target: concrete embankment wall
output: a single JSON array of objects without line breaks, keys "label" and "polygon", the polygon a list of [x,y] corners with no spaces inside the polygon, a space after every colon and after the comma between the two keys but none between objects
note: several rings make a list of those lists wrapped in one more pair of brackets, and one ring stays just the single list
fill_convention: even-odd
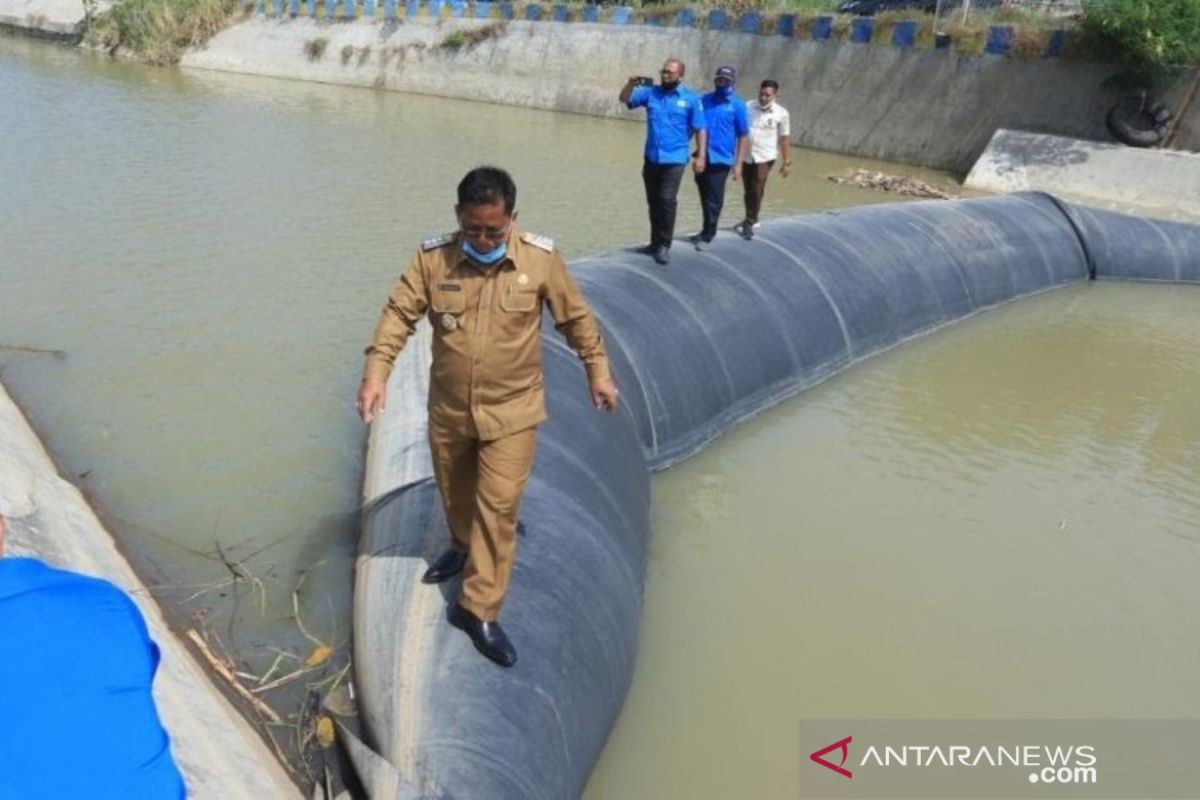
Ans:
[{"label": "concrete embankment wall", "polygon": [[[82,0],[0,0],[0,29],[43,38],[79,41],[87,26],[88,12]],[[113,4],[107,0],[97,0],[91,13],[98,14],[108,11]]]},{"label": "concrete embankment wall", "polygon": [[152,637],[161,650],[161,661],[153,689],[159,713],[170,736],[172,752],[185,777],[191,797],[214,800],[284,798],[301,796],[265,743],[217,689],[181,641],[168,628],[162,612],[76,487],[58,475],[50,458],[22,414],[0,384],[0,487],[10,514],[6,548],[8,555],[36,557],[59,567],[107,579],[131,594],[145,617]]},{"label": "concrete embankment wall", "polygon": [[[333,22],[256,16],[217,35],[204,48],[185,55],[182,66],[367,87],[597,115],[639,118],[616,103],[617,92],[629,74],[655,74],[665,57],[675,55],[688,63],[688,82],[705,88],[716,65],[731,64],[739,68],[741,92],[752,95],[760,79],[774,77],[782,84],[781,100],[793,113],[793,140],[801,146],[967,172],[997,128],[1005,127],[1107,141],[1103,116],[1118,96],[1100,86],[1112,70],[1107,66],[1054,58],[1023,60],[991,55],[973,56],[953,52],[686,28],[608,24],[417,18],[389,22],[364,19]],[[451,33],[490,28],[497,34],[474,45],[448,46]]]}]

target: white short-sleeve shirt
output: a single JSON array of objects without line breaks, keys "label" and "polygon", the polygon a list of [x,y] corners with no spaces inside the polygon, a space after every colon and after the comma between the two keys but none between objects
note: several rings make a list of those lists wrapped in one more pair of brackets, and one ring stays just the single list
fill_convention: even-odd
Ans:
[{"label": "white short-sleeve shirt", "polygon": [[790,136],[790,117],[788,111],[776,101],[769,110],[763,110],[757,100],[749,100],[747,104],[750,145],[747,150],[746,162],[759,163],[775,160],[778,156],[778,143],[781,136]]}]

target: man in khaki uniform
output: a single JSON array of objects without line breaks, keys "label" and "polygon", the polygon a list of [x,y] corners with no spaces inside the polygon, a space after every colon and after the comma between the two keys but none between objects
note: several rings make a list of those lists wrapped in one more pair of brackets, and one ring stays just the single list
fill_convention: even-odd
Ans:
[{"label": "man in khaki uniform", "polygon": [[515,555],[518,507],[534,461],[536,426],[546,419],[540,338],[543,302],[548,305],[559,329],[585,365],[594,406],[612,411],[618,402],[604,345],[593,315],[550,239],[514,230],[516,188],[507,172],[493,167],[480,167],[468,173],[458,186],[458,232],[425,241],[393,289],[366,353],[364,376],[358,396],[358,412],[367,423],[385,403],[386,381],[396,357],[420,318],[427,313],[434,330],[429,402],[429,436],[435,474],[452,537],[452,546],[433,563],[422,579],[437,584],[465,569],[461,598],[450,611],[450,621],[467,632],[479,652],[505,667],[516,663],[516,653],[498,621]]}]

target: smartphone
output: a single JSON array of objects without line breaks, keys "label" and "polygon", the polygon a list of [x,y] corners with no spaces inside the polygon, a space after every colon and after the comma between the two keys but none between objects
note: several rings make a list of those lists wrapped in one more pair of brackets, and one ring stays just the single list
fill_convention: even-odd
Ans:
[{"label": "smartphone", "polygon": [[644,86],[649,87],[654,85],[654,79],[650,77],[644,76],[640,76],[637,80],[636,86]]}]

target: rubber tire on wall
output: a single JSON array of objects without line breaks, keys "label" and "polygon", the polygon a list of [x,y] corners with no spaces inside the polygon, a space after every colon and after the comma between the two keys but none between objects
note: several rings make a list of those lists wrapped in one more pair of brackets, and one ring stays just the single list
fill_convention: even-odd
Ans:
[{"label": "rubber tire on wall", "polygon": [[[1106,117],[1106,126],[1112,135],[1122,143],[1136,147],[1150,147],[1158,144],[1165,137],[1172,114],[1165,104],[1160,102],[1148,103],[1142,96],[1131,96],[1123,99],[1112,107]],[[1133,123],[1139,120],[1144,124],[1148,123],[1147,127],[1136,127]]]}]

